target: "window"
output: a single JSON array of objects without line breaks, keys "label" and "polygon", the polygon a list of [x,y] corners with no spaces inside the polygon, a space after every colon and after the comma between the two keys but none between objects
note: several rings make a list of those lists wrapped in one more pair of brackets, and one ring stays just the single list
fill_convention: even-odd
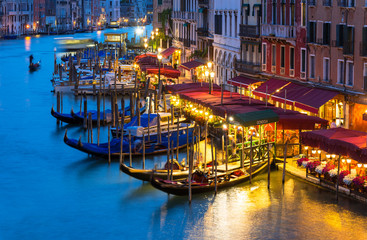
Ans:
[{"label": "window", "polygon": [[341,24],[337,24],[339,25],[336,25],[336,46],[339,47],[343,46],[344,42],[344,31],[345,25]]},{"label": "window", "polygon": [[221,35],[222,33],[222,15],[215,15],[215,34]]},{"label": "window", "polygon": [[330,28],[331,24],[329,23],[323,23],[323,44],[325,45],[329,45],[330,43]]},{"label": "window", "polygon": [[338,84],[342,84],[346,83],[344,81],[344,61],[342,60],[338,60],[338,71],[337,82]]},{"label": "window", "polygon": [[364,63],[364,71],[363,72],[364,76],[363,81],[364,79],[364,83],[363,88],[364,86],[364,91],[367,91],[367,63]]},{"label": "window", "polygon": [[273,45],[272,48],[272,66],[276,66],[276,45]]},{"label": "window", "polygon": [[309,62],[310,66],[309,65],[310,69],[310,73],[309,77],[313,79],[314,77],[315,79],[315,55],[310,55],[310,64]]},{"label": "window", "polygon": [[295,25],[295,6],[294,2],[291,2],[290,7],[290,25],[293,26]]},{"label": "window", "polygon": [[294,48],[295,47],[290,47],[290,69],[293,70],[294,70],[294,63],[295,57],[294,53],[295,55]]},{"label": "window", "polygon": [[316,42],[316,36],[317,30],[316,32],[317,24],[318,23],[310,21],[309,24],[308,39],[309,42],[314,43]]},{"label": "window", "polygon": [[349,86],[353,86],[354,82],[354,63],[350,61],[347,61],[346,70],[346,84]]},{"label": "window", "polygon": [[266,8],[267,4],[267,0],[264,0],[264,6],[266,7],[263,7],[263,23],[266,24],[267,22],[267,6]]},{"label": "window", "polygon": [[330,59],[328,58],[324,58],[323,65],[323,79],[324,81],[329,82],[330,78]]},{"label": "window", "polygon": [[285,46],[281,46],[281,68],[284,68],[285,66]]},{"label": "window", "polygon": [[277,1],[275,0],[273,0],[272,9],[272,24],[276,25],[277,23]]},{"label": "window", "polygon": [[306,26],[306,9],[307,7],[305,2],[303,1],[302,0],[301,7],[301,26]]},{"label": "window", "polygon": [[162,5],[162,0],[158,0],[158,5]]},{"label": "window", "polygon": [[306,71],[306,50],[307,49],[303,48],[301,50],[301,73],[305,73]]},{"label": "window", "polygon": [[286,5],[284,1],[282,1],[281,8],[281,25],[286,25]]},{"label": "window", "polygon": [[225,20],[224,23],[224,34],[226,37],[227,33],[227,15],[223,16],[225,17],[224,20]]},{"label": "window", "polygon": [[266,45],[264,42],[262,45],[262,64],[265,65],[266,65]]},{"label": "window", "polygon": [[350,26],[346,27],[346,35],[345,33],[344,38],[343,53],[346,54],[354,54],[354,28],[353,26]]}]

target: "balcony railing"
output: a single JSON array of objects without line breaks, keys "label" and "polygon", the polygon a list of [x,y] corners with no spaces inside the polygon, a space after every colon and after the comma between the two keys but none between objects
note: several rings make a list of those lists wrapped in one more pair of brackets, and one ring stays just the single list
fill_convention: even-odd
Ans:
[{"label": "balcony railing", "polygon": [[208,37],[209,34],[208,29],[209,28],[197,28],[197,32],[198,36],[207,37]]},{"label": "balcony railing", "polygon": [[196,18],[196,12],[190,12],[178,11],[174,11],[173,14],[173,18],[183,19],[188,20],[195,20]]},{"label": "balcony railing", "polygon": [[343,52],[343,54],[352,55],[354,54],[354,41],[344,41]]},{"label": "balcony railing", "polygon": [[360,56],[367,57],[367,42],[360,42]]},{"label": "balcony railing", "polygon": [[332,0],[323,0],[323,6],[331,6],[332,2]]},{"label": "balcony railing", "polygon": [[198,0],[198,5],[208,5],[209,4],[209,0]]},{"label": "balcony railing", "polygon": [[262,26],[262,35],[265,36],[283,38],[296,38],[296,27],[294,26],[277,25],[265,24],[263,25]]},{"label": "balcony railing", "polygon": [[258,38],[260,34],[260,29],[258,25],[254,25],[240,24],[240,31],[239,36],[245,37],[249,37]]},{"label": "balcony railing", "polygon": [[188,39],[184,39],[183,42],[184,47],[190,47],[190,40]]},{"label": "balcony railing", "polygon": [[317,0],[309,0],[309,6],[316,6],[317,2]]},{"label": "balcony railing", "polygon": [[338,0],[338,5],[339,7],[343,7],[348,8],[355,7],[355,0]]},{"label": "balcony railing", "polygon": [[242,72],[245,73],[245,72],[252,73],[256,73],[261,72],[261,65],[260,63],[256,63],[243,61],[239,61],[235,62],[235,67],[236,71]]}]

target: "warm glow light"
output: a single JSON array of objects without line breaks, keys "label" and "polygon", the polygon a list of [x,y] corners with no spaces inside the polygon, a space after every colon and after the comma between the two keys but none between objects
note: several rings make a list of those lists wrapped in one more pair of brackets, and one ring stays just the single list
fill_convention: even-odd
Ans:
[{"label": "warm glow light", "polygon": [[329,153],[328,155],[327,153],[326,158],[330,158],[331,157]]},{"label": "warm glow light", "polygon": [[158,28],[155,29],[157,33],[159,30]]},{"label": "warm glow light", "polygon": [[208,68],[211,68],[212,66],[212,62],[208,62],[207,64]]},{"label": "warm glow light", "polygon": [[367,164],[363,164],[363,167],[366,168],[367,168]]},{"label": "warm glow light", "polygon": [[229,121],[233,121],[234,120],[233,117],[229,117]]},{"label": "warm glow light", "polygon": [[209,71],[205,71],[205,76],[208,77],[209,75]]},{"label": "warm glow light", "polygon": [[316,151],[319,153],[317,154],[321,154],[321,150]]},{"label": "warm glow light", "polygon": [[311,150],[312,154],[316,154],[316,150],[312,150],[312,152]]},{"label": "warm glow light", "polygon": [[334,154],[332,154],[331,157],[334,158],[337,156]]},{"label": "warm glow light", "polygon": [[351,159],[347,159],[347,162],[348,164],[351,163]]},{"label": "warm glow light", "polygon": [[307,150],[308,150],[308,146],[305,146],[304,149]]},{"label": "warm glow light", "polygon": [[154,35],[152,35],[152,39],[154,40]]},{"label": "warm glow light", "polygon": [[363,166],[361,165],[363,164],[359,163],[357,164],[358,168],[361,168]]},{"label": "warm glow light", "polygon": [[342,159],[342,162],[345,163],[345,159]]},{"label": "warm glow light", "polygon": [[201,109],[200,114],[203,114],[203,111]]},{"label": "warm glow light", "polygon": [[207,112],[205,112],[206,117],[209,113]]},{"label": "warm glow light", "polygon": [[162,50],[163,49],[159,47],[158,49],[158,53],[160,53]]},{"label": "warm glow light", "polygon": [[146,44],[145,42],[144,47],[147,48],[148,46],[147,42]]},{"label": "warm glow light", "polygon": [[159,53],[157,57],[159,61],[160,60],[162,59],[162,55],[160,54]]},{"label": "warm glow light", "polygon": [[192,106],[194,105],[190,104],[190,108],[194,107]]},{"label": "warm glow light", "polygon": [[144,42],[146,43],[147,42],[147,38],[144,38]]},{"label": "warm glow light", "polygon": [[211,79],[212,78],[214,78],[214,74],[216,73],[212,72],[210,74]]},{"label": "warm glow light", "polygon": [[28,25],[27,23],[26,28],[29,29],[30,27],[29,23]]},{"label": "warm glow light", "polygon": [[225,124],[223,124],[223,130],[227,130],[227,125]]}]

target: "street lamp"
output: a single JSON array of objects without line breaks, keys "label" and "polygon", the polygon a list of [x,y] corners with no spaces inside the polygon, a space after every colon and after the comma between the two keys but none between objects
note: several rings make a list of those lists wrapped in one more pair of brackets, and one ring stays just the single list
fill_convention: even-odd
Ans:
[{"label": "street lamp", "polygon": [[[208,78],[210,74],[208,70],[206,70],[205,73],[205,77]],[[202,80],[201,82],[201,87],[202,85]]]},{"label": "street lamp", "polygon": [[147,49],[148,45],[147,43],[144,43],[145,51],[145,55],[147,53]]},{"label": "street lamp", "polygon": [[210,72],[209,79],[209,94],[213,93],[212,92],[212,87],[213,89],[212,84],[212,79],[214,79],[214,75],[215,73],[214,72]]}]

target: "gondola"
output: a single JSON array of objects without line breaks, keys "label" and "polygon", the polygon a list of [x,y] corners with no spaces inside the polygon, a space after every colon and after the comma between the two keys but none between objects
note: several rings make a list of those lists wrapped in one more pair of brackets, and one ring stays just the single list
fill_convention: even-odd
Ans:
[{"label": "gondola", "polygon": [[30,64],[29,67],[29,71],[32,72],[37,71],[40,67],[40,61],[34,64]]},{"label": "gondola", "polygon": [[[82,121],[83,123],[84,116],[84,112],[80,112],[76,113],[73,112],[71,113],[73,117]],[[93,124],[97,122],[97,112],[96,110],[92,110],[87,112],[89,113],[87,114],[91,113],[92,117]],[[112,118],[111,116],[109,117],[106,115],[111,115],[111,110],[106,110],[105,113],[106,117],[106,121],[109,122],[113,119]],[[125,117],[129,117],[131,115],[130,110],[130,106],[125,108]],[[146,105],[145,105],[140,109],[141,115],[146,109]],[[101,111],[101,119],[103,119],[103,111]],[[120,114],[122,114],[122,112],[120,109]]]},{"label": "gondola", "polygon": [[[151,181],[152,177],[156,177],[162,179],[167,178],[167,172],[169,172],[165,169],[160,169],[154,170],[150,169],[144,170],[146,169],[136,169],[128,166],[123,163],[120,166],[121,171],[127,174],[128,175],[140,180],[145,181]],[[182,179],[187,177],[188,175],[188,170],[173,170],[173,179]]]},{"label": "gondola", "polygon": [[[64,142],[69,146],[85,153],[101,157],[107,158],[109,153],[108,152],[108,143],[100,143],[99,145],[95,143],[89,143],[81,142],[81,140],[71,139],[67,138],[67,130],[64,136]],[[162,141],[159,143],[153,140],[157,139],[157,136],[150,136],[151,140],[149,143],[147,140],[148,136],[145,136],[145,154],[147,155],[158,154],[167,152],[168,148],[168,137],[167,133],[162,133],[161,138]],[[177,131],[172,131],[170,136],[170,141],[172,141],[174,146],[169,149],[174,150],[178,149],[185,147],[187,142],[187,134],[189,135],[189,142],[195,141],[196,137],[193,134],[194,126],[190,126],[187,133],[187,128],[185,126],[179,130],[179,140],[177,145]],[[134,136],[136,137],[132,137],[131,146],[133,156],[138,156],[143,154],[142,137],[138,137]],[[110,142],[110,151],[111,157],[120,157],[121,138],[113,138]],[[125,137],[123,140],[123,150],[122,148],[123,155],[129,155],[130,150],[129,145],[129,140]]]},{"label": "gondola", "polygon": [[[221,189],[234,186],[235,185],[243,183],[249,180],[250,176],[248,172],[249,172],[249,167],[245,167],[247,168],[238,169],[230,171],[226,173],[218,173],[217,179],[218,179],[217,185],[217,189]],[[189,185],[187,179],[180,181],[173,181],[165,180],[157,178],[152,178],[151,181],[152,186],[158,189],[167,193],[182,196],[189,194]],[[192,194],[196,194],[213,191],[215,190],[215,178],[211,176],[211,177],[207,179],[207,182],[201,183],[192,181]],[[268,165],[267,161],[265,161],[252,166],[252,178],[266,169]]]},{"label": "gondola", "polygon": [[[51,115],[57,119],[63,122],[70,124],[83,124],[84,116],[84,112],[79,112],[75,113],[72,109],[70,114],[64,113],[60,113],[54,110],[53,106],[51,110]],[[97,111],[93,110],[87,111],[87,115],[92,114],[92,121],[93,123],[97,123]],[[130,106],[126,106],[128,107],[125,107],[125,112],[129,117],[130,113]],[[111,114],[111,110],[107,109],[105,112],[106,115],[110,115]],[[101,120],[102,122],[103,120],[103,112],[100,112]],[[111,117],[107,118],[109,117],[105,116],[106,120],[111,120]],[[120,113],[122,112],[120,109]]]}]

